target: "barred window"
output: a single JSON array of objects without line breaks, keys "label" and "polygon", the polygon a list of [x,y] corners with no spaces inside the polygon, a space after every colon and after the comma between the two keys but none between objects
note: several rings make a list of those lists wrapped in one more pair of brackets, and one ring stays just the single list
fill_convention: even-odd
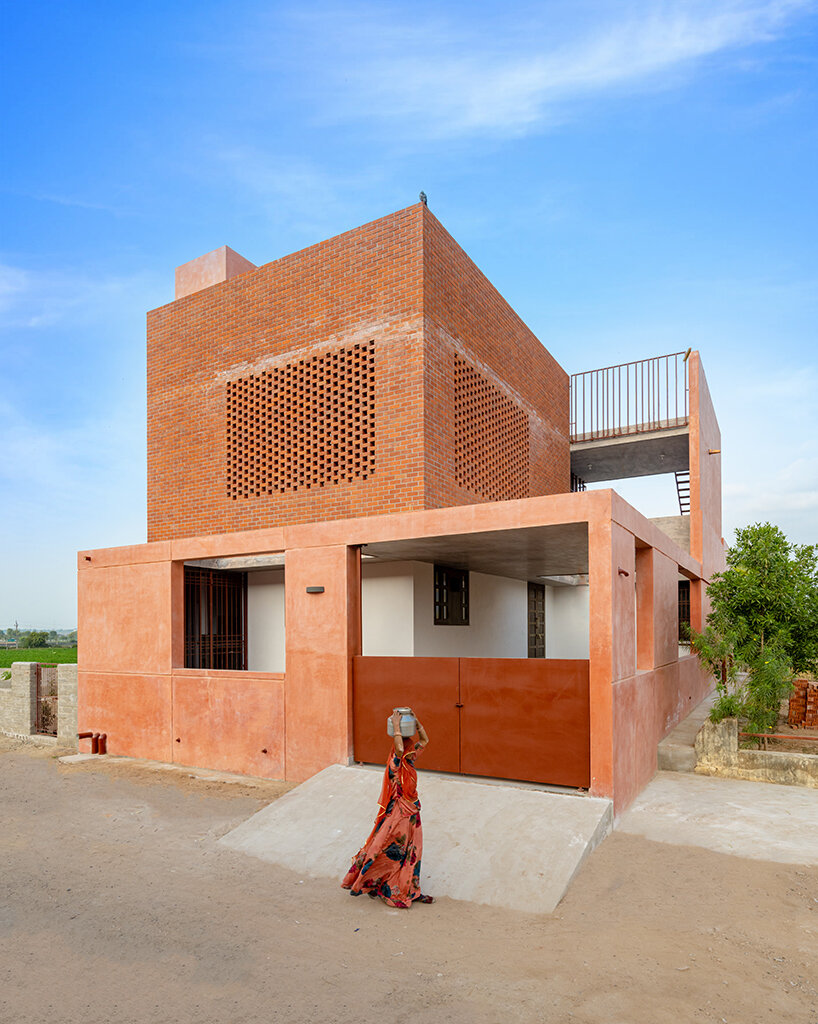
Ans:
[{"label": "barred window", "polygon": [[545,642],[545,585],[528,581],[528,658],[546,658]]},{"label": "barred window", "polygon": [[185,668],[232,669],[247,670],[247,574],[243,572],[216,570],[185,565],[184,581],[185,599]]},{"label": "barred window", "polygon": [[691,623],[691,602],[690,593],[691,589],[689,580],[680,580],[678,583],[678,632],[679,640],[683,643],[688,643],[690,638],[687,631]]}]

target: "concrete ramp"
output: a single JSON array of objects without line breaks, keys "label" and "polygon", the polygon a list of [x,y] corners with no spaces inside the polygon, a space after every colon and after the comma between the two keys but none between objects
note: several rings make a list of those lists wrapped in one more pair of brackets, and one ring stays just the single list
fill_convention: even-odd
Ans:
[{"label": "concrete ramp", "polygon": [[[420,773],[419,781],[424,837],[422,883],[428,894],[529,912],[549,913],[557,906],[586,855],[607,836],[612,824],[611,800],[565,795],[509,784],[493,784]],[[222,838],[221,844],[309,876],[341,879],[373,826],[382,776],[369,768],[332,765],[262,810]]]}]

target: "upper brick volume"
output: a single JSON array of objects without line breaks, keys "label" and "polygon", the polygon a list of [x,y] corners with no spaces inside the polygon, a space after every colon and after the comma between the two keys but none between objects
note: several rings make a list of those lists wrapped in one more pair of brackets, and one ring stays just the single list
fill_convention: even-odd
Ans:
[{"label": "upper brick volume", "polygon": [[232,261],[214,276],[199,275],[179,299],[148,314],[148,541],[347,517],[493,501],[569,490],[568,376],[423,204],[418,204],[258,268],[227,249]]}]

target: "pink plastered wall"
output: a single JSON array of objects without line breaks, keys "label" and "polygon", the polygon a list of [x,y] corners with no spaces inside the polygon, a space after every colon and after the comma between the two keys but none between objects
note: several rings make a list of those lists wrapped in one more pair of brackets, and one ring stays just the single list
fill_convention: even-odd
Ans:
[{"label": "pink plastered wall", "polygon": [[[476,533],[569,522],[588,523],[590,589],[590,731],[591,793],[612,797],[620,812],[654,774],[657,743],[709,687],[694,658],[677,660],[676,588],[678,570],[696,580],[701,566],[610,490],[292,526],[79,554],[83,642],[80,651],[80,728],[108,732],[111,752],[299,781],[333,763],[347,763],[352,751],[351,664],[360,647],[360,545],[382,541]],[[184,668],[182,560],[284,550],[286,565],[286,674],[207,672]],[[648,643],[636,625],[648,601],[652,617]],[[638,574],[648,563],[647,593],[637,602]],[[321,593],[307,593],[307,587],[324,587]]]}]

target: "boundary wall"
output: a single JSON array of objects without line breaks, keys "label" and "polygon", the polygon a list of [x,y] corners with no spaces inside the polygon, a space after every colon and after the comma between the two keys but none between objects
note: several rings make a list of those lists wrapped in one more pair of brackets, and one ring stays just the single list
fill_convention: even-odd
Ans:
[{"label": "boundary wall", "polygon": [[[10,735],[25,736],[35,735],[36,723],[36,662],[14,662],[11,668],[11,678],[7,680],[0,679],[0,732]],[[77,732],[78,668],[76,664],[59,664],[57,670],[57,739],[62,742],[77,745]]]}]

